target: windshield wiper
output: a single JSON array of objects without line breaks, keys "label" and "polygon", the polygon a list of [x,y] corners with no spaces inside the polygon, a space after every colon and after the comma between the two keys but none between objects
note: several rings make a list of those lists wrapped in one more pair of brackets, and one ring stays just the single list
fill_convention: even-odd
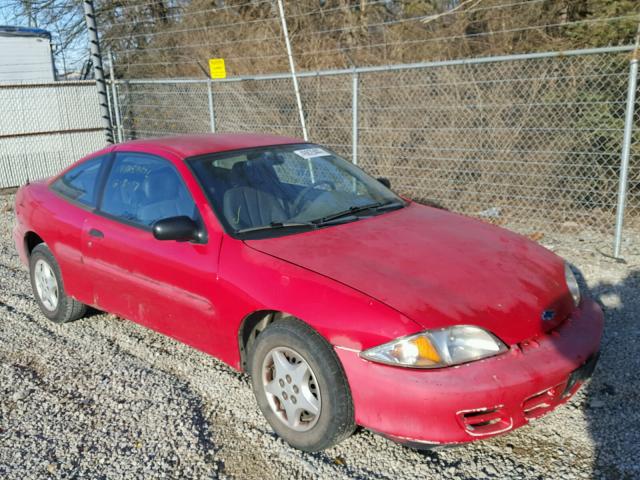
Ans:
[{"label": "windshield wiper", "polygon": [[318,226],[314,223],[308,222],[272,222],[269,224],[260,226],[244,228],[236,231],[237,234],[254,232],[261,231],[280,229],[297,228],[310,228],[314,229]]},{"label": "windshield wiper", "polygon": [[333,214],[308,222],[272,222],[266,225],[244,228],[236,231],[235,233],[239,234],[271,230],[303,228],[315,229],[319,227],[339,223],[334,220],[343,219],[353,216],[356,220],[355,214],[365,211],[373,209],[380,211],[391,209],[404,207],[404,202],[386,202],[388,203],[377,202],[368,204],[359,206],[353,206],[346,210]]},{"label": "windshield wiper", "polygon": [[352,206],[348,209],[329,215],[313,221],[314,224],[318,225],[322,225],[333,220],[354,215],[361,212],[374,209],[377,211],[381,211],[396,208],[403,208],[405,203],[393,201],[384,203],[380,202],[375,202],[359,206]]}]

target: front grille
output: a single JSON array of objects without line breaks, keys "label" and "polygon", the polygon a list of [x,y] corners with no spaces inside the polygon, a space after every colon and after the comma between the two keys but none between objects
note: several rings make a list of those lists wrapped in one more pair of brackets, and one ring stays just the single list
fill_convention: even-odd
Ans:
[{"label": "front grille", "polygon": [[531,419],[536,418],[548,412],[557,406],[562,399],[562,395],[565,390],[567,382],[562,383],[547,389],[528,398],[524,401],[522,407],[524,415],[527,419]]},{"label": "front grille", "polygon": [[[590,357],[582,366],[572,372],[564,381],[528,397],[520,405],[522,415],[528,420],[537,418],[552,410],[573,395],[584,381],[590,377],[595,367],[598,357],[597,353]],[[457,420],[469,435],[476,436],[492,435],[504,432],[512,428],[513,424],[513,418],[503,405],[461,411],[457,413]],[[525,348],[538,348],[538,344],[534,342],[526,342]],[[511,411],[520,420],[520,413],[512,410],[518,408],[515,404]]]},{"label": "front grille", "polygon": [[510,416],[509,416],[501,406],[487,409],[481,409],[473,411],[459,412],[459,420],[467,431],[472,435],[478,436],[498,433],[510,429],[512,424]]},{"label": "front grille", "polygon": [[537,418],[553,409],[560,403],[573,395],[584,381],[590,377],[595,367],[599,353],[591,356],[582,366],[572,372],[569,377],[565,381],[536,394],[528,398],[523,402],[522,407],[524,414],[527,419]]}]

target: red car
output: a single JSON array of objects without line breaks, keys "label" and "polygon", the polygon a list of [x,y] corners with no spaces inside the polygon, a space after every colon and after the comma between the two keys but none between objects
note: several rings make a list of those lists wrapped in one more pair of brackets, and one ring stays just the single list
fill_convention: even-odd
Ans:
[{"label": "red car", "polygon": [[15,243],[23,261],[29,266],[35,297],[45,317],[60,323],[80,318],[88,306],[113,313],[178,339],[250,374],[257,403],[275,431],[294,447],[309,451],[324,449],[349,436],[357,424],[394,440],[414,446],[463,443],[510,431],[566,402],[594,370],[603,326],[602,311],[592,300],[582,297],[572,270],[560,257],[519,235],[464,216],[410,202],[326,148],[296,139],[263,135],[233,134],[169,137],[113,145],[83,159],[54,178],[23,186],[16,195]]}]

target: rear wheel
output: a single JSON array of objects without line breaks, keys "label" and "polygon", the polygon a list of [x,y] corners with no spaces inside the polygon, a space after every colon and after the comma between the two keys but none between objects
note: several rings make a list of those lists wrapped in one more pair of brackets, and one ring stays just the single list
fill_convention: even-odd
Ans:
[{"label": "rear wheel", "polygon": [[317,451],[330,447],[348,437],[355,428],[353,405],[349,388],[343,369],[332,347],[313,329],[299,320],[287,319],[270,324],[256,339],[250,365],[253,388],[260,409],[276,433],[292,446],[305,451]]},{"label": "rear wheel", "polygon": [[59,266],[49,248],[44,244],[39,244],[32,251],[30,257],[30,275],[33,292],[40,309],[45,316],[56,323],[63,323],[78,319],[86,313],[86,306],[66,295]]}]

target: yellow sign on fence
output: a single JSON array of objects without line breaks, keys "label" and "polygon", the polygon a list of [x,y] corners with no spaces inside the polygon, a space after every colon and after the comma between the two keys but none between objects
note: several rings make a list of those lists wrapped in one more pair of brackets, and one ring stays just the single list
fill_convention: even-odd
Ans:
[{"label": "yellow sign on fence", "polygon": [[213,79],[222,79],[226,78],[226,73],[225,62],[223,58],[210,58],[209,63],[210,77]]}]

